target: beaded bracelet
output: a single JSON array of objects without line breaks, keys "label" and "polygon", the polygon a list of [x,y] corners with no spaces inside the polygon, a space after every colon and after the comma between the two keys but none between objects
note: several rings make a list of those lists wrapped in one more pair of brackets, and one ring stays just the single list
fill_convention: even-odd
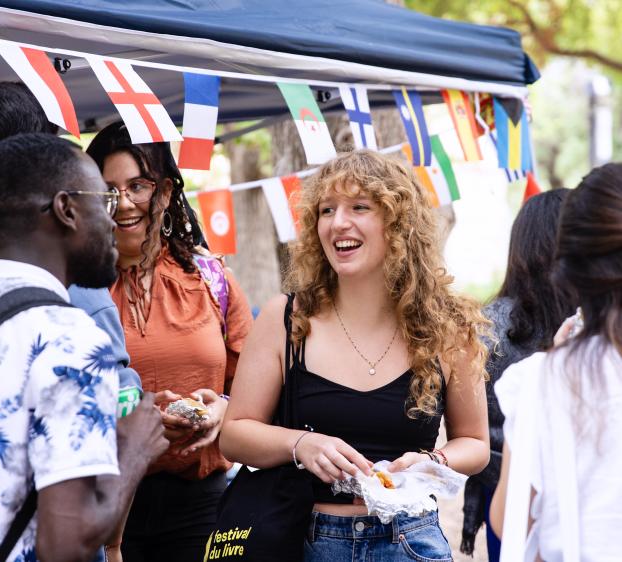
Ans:
[{"label": "beaded bracelet", "polygon": [[444,466],[448,466],[448,460],[445,454],[442,450],[438,449],[433,449],[433,452],[442,458],[442,462],[439,464],[443,464]]},{"label": "beaded bracelet", "polygon": [[432,451],[425,450],[421,449],[419,453],[427,455],[430,459],[431,460],[437,464],[444,464],[436,453],[436,450]]}]

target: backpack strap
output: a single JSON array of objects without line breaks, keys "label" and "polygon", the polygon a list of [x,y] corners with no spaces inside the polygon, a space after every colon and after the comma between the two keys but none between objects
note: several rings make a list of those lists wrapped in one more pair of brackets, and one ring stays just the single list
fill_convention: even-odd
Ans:
[{"label": "backpack strap", "polygon": [[[0,324],[6,321],[21,312],[35,307],[55,305],[69,307],[73,306],[54,292],[49,290],[37,287],[22,287],[8,292],[0,297]],[[16,514],[0,546],[0,560],[6,560],[31,520],[36,510],[38,493],[33,485],[21,507]]]},{"label": "backpack strap", "polygon": [[31,308],[43,306],[60,306],[71,307],[73,306],[53,291],[37,287],[22,287],[8,292],[0,297],[0,324],[21,312]]},{"label": "backpack strap", "polygon": [[7,560],[11,552],[31,520],[36,510],[37,504],[38,494],[33,484],[32,488],[28,494],[23,504],[15,516],[0,546],[0,560]]},{"label": "backpack strap", "polygon": [[221,326],[223,338],[227,340],[227,327],[226,322],[229,300],[229,286],[226,277],[224,264],[218,257],[204,252],[200,254],[194,254],[193,257],[194,262],[209,290],[210,296],[220,312],[221,318]]}]

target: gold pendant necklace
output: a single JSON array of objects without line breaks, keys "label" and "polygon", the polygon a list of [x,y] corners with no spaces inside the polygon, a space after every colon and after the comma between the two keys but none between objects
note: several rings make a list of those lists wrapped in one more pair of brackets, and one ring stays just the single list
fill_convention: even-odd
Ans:
[{"label": "gold pendant necklace", "polygon": [[370,361],[360,350],[353,340],[345,326],[337,308],[335,303],[333,302],[333,307],[336,313],[337,317],[344,332],[354,349],[359,355],[370,367],[368,373],[372,376],[376,374],[376,365],[385,357],[392,345],[396,337],[398,329],[397,324],[394,332],[392,337],[388,345],[380,357],[374,362]]}]

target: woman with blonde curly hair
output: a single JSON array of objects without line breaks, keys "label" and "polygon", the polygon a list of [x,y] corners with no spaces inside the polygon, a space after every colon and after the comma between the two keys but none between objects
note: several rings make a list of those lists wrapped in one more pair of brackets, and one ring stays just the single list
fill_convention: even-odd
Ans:
[{"label": "woman with blonde curly hair", "polygon": [[[487,326],[475,303],[452,294],[437,246],[433,211],[409,167],[389,157],[365,150],[343,154],[322,166],[303,189],[298,209],[300,236],[291,249],[290,296],[279,296],[266,304],[242,350],[221,438],[221,448],[226,457],[263,469],[293,461],[301,464],[314,475],[314,506],[304,550],[306,561],[376,560],[451,559],[451,550],[439,527],[436,511],[415,518],[400,514],[385,526],[351,495],[331,493],[331,483],[360,471],[370,475],[372,463],[390,459],[389,471],[397,472],[430,458],[467,475],[479,472],[488,463],[489,451],[484,382],[485,349],[477,337]],[[297,378],[295,400],[300,427],[313,427],[313,432],[271,425],[279,400],[285,370]],[[447,423],[448,441],[441,451],[434,449],[442,414]],[[286,343],[293,348],[293,363],[285,365]]]}]

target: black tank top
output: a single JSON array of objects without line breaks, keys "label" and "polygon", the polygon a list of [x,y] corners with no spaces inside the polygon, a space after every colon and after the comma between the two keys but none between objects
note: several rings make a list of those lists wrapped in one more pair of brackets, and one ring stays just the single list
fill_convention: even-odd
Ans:
[{"label": "black tank top", "polygon": [[[385,459],[392,461],[407,452],[433,449],[437,438],[441,417],[444,411],[445,397],[445,380],[441,373],[442,385],[438,397],[436,414],[432,416],[421,414],[414,419],[407,417],[405,406],[409,393],[409,385],[412,375],[411,369],[380,388],[369,391],[359,391],[336,383],[307,370],[305,364],[305,340],[292,354],[292,364],[289,373],[296,378],[295,393],[297,417],[300,426],[309,425],[316,432],[340,438],[373,462]],[[334,495],[329,486],[315,478],[314,486],[316,502],[337,503],[351,503],[352,498],[344,494]],[[288,341],[291,333],[287,317]]]}]

